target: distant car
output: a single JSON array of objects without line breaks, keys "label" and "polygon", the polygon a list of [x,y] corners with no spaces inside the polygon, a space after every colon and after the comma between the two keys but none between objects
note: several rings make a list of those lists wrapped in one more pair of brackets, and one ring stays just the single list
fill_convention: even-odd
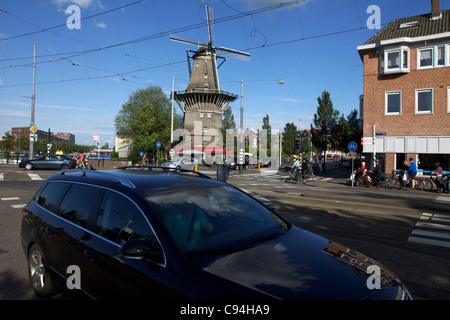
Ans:
[{"label": "distant car", "polygon": [[264,157],[259,160],[259,162],[262,168],[263,167],[267,167],[271,166],[272,161],[276,162],[276,159],[272,157]]},{"label": "distant car", "polygon": [[168,167],[176,169],[184,169],[193,170],[195,165],[194,160],[188,157],[176,157],[162,164],[161,166],[166,167]]},{"label": "distant car", "polygon": [[76,167],[76,161],[77,160],[65,155],[49,154],[45,154],[34,159],[24,160],[19,163],[19,168],[25,168],[26,170],[39,169],[57,169],[55,170],[64,169],[72,169]]},{"label": "distant car", "polygon": [[288,300],[409,299],[410,295],[400,280],[390,271],[365,255],[292,225],[273,209],[221,179],[215,180],[201,173],[182,169],[173,172],[155,167],[140,167],[135,166],[108,170],[62,170],[46,180],[22,212],[21,243],[27,260],[30,283],[35,293],[43,297],[53,295],[66,286],[69,290],[74,288],[94,299],[156,299],[241,300],[284,299]]}]

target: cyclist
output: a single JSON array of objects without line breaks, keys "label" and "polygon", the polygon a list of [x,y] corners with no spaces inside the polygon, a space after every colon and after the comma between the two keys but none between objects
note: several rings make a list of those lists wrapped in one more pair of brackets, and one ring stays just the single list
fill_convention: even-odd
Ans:
[{"label": "cyclist", "polygon": [[366,170],[365,162],[361,162],[361,166],[362,165],[360,169],[355,172],[355,177],[356,185],[359,185],[359,178],[365,174]]},{"label": "cyclist", "polygon": [[294,156],[294,160],[295,160],[291,168],[291,176],[295,178],[295,174],[296,170],[298,170],[301,164],[299,158],[295,157]]}]

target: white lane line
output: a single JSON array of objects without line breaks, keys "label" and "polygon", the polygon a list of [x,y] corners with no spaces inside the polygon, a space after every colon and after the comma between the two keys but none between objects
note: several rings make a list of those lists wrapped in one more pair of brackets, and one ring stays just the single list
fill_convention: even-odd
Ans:
[{"label": "white lane line", "polygon": [[435,202],[441,202],[445,203],[450,202],[450,198],[449,196],[445,196],[446,195],[442,196],[438,196],[434,201]]},{"label": "white lane line", "polygon": [[12,208],[23,208],[27,205],[25,204],[19,204],[15,205],[11,205]]},{"label": "white lane line", "polygon": [[33,180],[44,180],[37,174],[31,173],[27,173],[29,177]]},{"label": "white lane line", "polygon": [[0,172],[0,180],[4,180],[4,173],[2,172]]},{"label": "white lane line", "polygon": [[9,197],[5,198],[1,198],[2,201],[7,201],[16,200],[20,200],[20,198],[18,197]]}]

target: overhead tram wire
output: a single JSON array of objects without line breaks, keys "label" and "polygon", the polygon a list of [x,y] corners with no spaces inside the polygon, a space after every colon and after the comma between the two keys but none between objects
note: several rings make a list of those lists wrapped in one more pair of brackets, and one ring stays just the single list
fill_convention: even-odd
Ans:
[{"label": "overhead tram wire", "polygon": [[[115,47],[158,38],[166,36],[176,32],[181,32],[191,30],[203,26],[204,22],[186,27],[184,27],[158,34],[148,36],[100,48],[93,49],[85,51],[79,51],[69,52],[74,55],[67,57],[62,57],[68,59],[77,56],[93,52],[104,50]],[[108,75],[64,80],[40,82],[39,84],[45,84],[96,79],[116,77],[144,71],[176,64],[185,63],[185,61],[177,61],[150,67],[142,68],[135,70]],[[367,29],[362,27],[323,34],[300,38],[273,43],[266,44],[263,46],[248,48],[245,50],[251,50],[287,44],[301,41],[330,36]],[[266,7],[254,10],[244,13],[214,20],[214,23],[219,23],[267,11],[272,10],[289,5],[295,4],[306,1],[306,0],[297,1],[291,1],[283,4]],[[0,88],[24,86],[32,85],[30,84],[20,84],[16,85],[2,86]],[[53,62],[61,59],[48,61],[47,62]],[[8,61],[8,59],[0,60],[1,61]],[[55,55],[64,55],[62,54],[52,54]]]},{"label": "overhead tram wire", "polygon": [[[71,58],[82,55],[105,50],[117,47],[141,42],[169,36],[170,34],[184,32],[199,28],[204,26],[204,22],[188,26],[182,27],[167,31],[122,42],[117,43],[110,45],[93,49],[50,54],[41,56],[35,56],[38,58],[56,56],[61,56],[70,55],[65,58]],[[282,3],[261,8],[221,18],[215,18],[214,24],[226,22],[236,19],[277,9],[296,4],[307,1],[308,0],[295,0],[284,3]],[[6,61],[31,59],[31,57],[24,57],[22,58],[2,59],[0,61],[4,62]],[[16,65],[19,66],[30,66],[30,64],[25,64],[23,65]],[[112,9],[102,14],[118,9]],[[136,3],[144,1],[143,0],[136,2]],[[41,64],[45,62],[37,62]],[[47,63],[53,61],[46,61]],[[9,68],[15,67],[14,65]],[[90,18],[87,17],[83,19]]]},{"label": "overhead tram wire", "polygon": [[[0,41],[10,40],[22,37],[29,36],[40,33],[45,32],[62,27],[66,27],[66,23],[62,24],[36,31],[28,33],[12,36],[10,37],[0,38]],[[101,12],[81,19],[79,20],[82,21],[100,16],[101,15],[105,14],[126,8],[127,7],[135,5],[139,3],[145,2],[145,0],[140,0],[129,4],[123,5],[119,7]],[[9,12],[2,9],[0,9],[0,11],[12,16],[21,20],[23,20],[23,19]]]}]

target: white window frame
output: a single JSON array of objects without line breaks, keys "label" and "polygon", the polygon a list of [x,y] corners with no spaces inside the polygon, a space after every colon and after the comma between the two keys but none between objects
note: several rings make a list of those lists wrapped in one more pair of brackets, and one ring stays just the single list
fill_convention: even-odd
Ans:
[{"label": "white window frame", "polygon": [[450,113],[450,86],[448,87],[447,88],[447,113]]},{"label": "white window frame", "polygon": [[[419,114],[433,114],[434,110],[434,92],[433,88],[424,88],[422,89],[416,89],[415,92],[415,114],[421,115]],[[418,96],[420,92],[430,92],[431,90],[431,110],[429,111],[419,111],[418,108],[418,103],[419,101]]]},{"label": "white window frame", "polygon": [[[402,113],[402,91],[400,90],[397,90],[393,91],[386,91],[385,94],[385,116],[401,115]],[[388,96],[392,94],[399,94],[400,96],[400,102],[399,111],[397,112],[388,112]]]},{"label": "white window frame", "polygon": [[[417,69],[420,70],[434,68],[450,67],[450,45],[448,44],[438,44],[432,46],[422,47],[417,49]],[[431,56],[432,60],[432,64],[428,66],[422,66],[420,65],[420,61],[421,51],[425,51],[423,50],[430,50],[432,51]],[[443,53],[444,51],[444,64],[439,65],[438,62],[438,48],[441,48],[440,47],[444,48]]]},{"label": "white window frame", "polygon": [[[384,74],[404,72],[406,73],[410,72],[410,51],[409,47],[403,46],[400,47],[387,49],[386,49],[382,52],[381,57],[381,59],[384,59],[381,69],[381,70]],[[396,51],[399,55],[399,66],[396,68],[389,68],[388,64],[388,60],[389,54],[394,53],[396,53]],[[405,53],[406,51],[407,55],[406,67],[404,67],[405,62],[404,59]]]}]

